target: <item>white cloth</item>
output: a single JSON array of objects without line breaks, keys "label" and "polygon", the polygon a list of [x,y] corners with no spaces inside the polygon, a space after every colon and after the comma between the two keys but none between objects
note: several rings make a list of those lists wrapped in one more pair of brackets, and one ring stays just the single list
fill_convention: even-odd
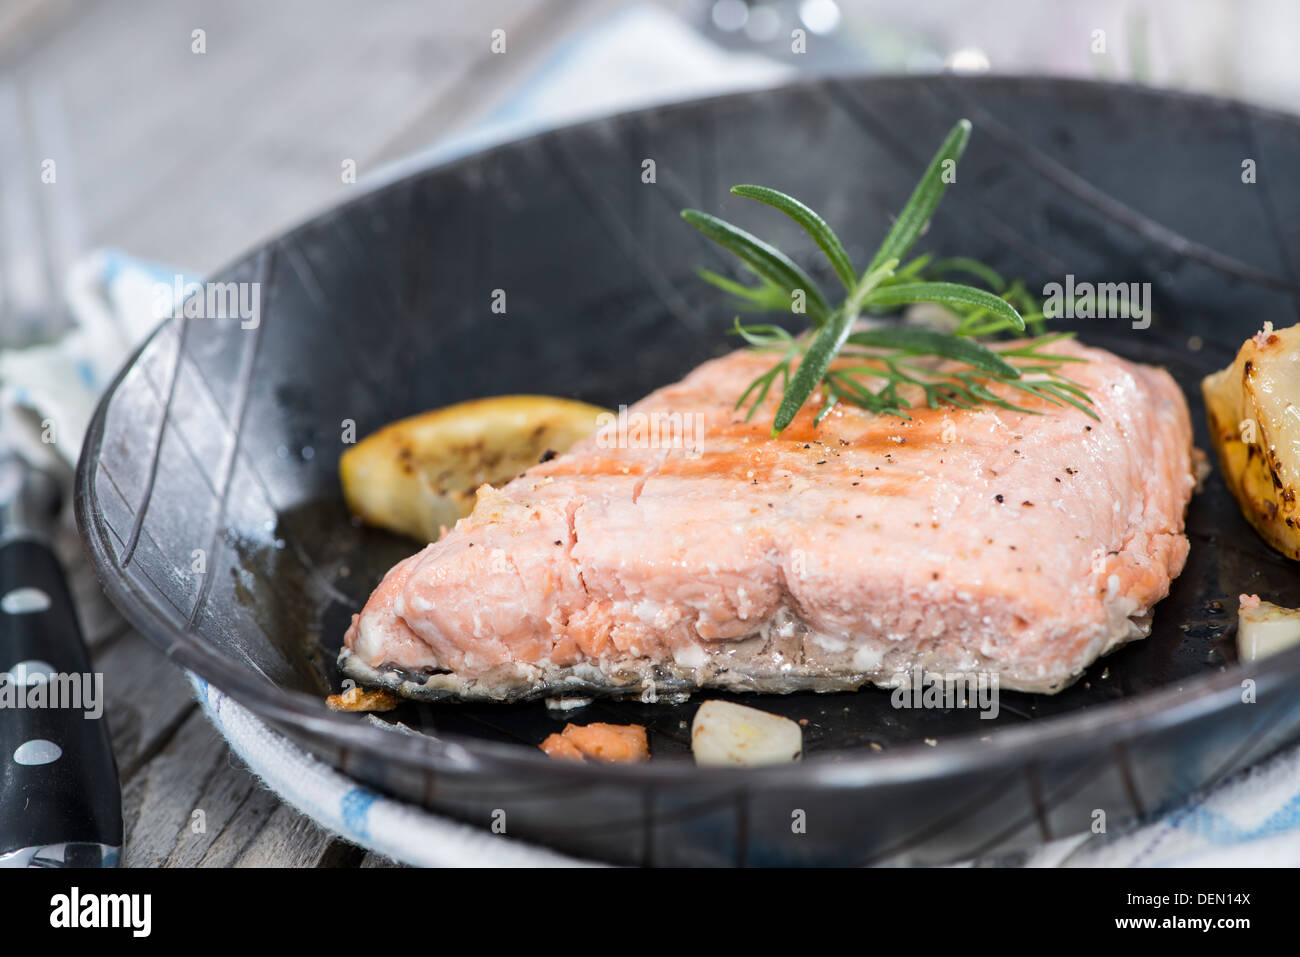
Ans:
[{"label": "white cloth", "polygon": [[1207,793],[1199,794],[1151,824],[1112,839],[1101,839],[1086,834],[1049,843],[1028,858],[1025,866],[1095,866],[1118,867],[1256,866],[1267,867],[1300,866],[1300,749],[1292,749],[1233,778]]},{"label": "white cloth", "polygon": [[[557,52],[505,107],[492,114],[482,126],[408,162],[416,165],[468,152],[504,138],[580,117],[576,109],[605,111],[780,81],[788,69],[764,60],[720,52],[657,8],[633,7],[618,13]],[[201,678],[191,675],[197,696],[211,720],[250,769],[287,802],[343,838],[411,865],[551,866],[584,863],[431,814],[363,787],[303,751]],[[56,343],[0,354],[0,413],[7,424],[53,418],[63,430],[56,448],[74,461],[99,394],[134,347],[155,324],[156,284],[172,284],[176,271],[140,262],[116,252],[99,250],[78,266],[68,280],[68,295],[76,327]],[[1105,838],[1083,835],[1047,844],[1026,858],[1027,866],[1140,866],[1216,864],[1300,865],[1300,750],[1294,750],[1231,781],[1132,834]],[[39,443],[33,432],[26,444]]]},{"label": "white cloth", "polygon": [[[248,767],[285,801],[333,833],[400,862],[416,866],[467,867],[471,866],[534,867],[585,866],[585,862],[426,812],[420,808],[381,795],[326,765],[271,729],[241,705],[193,673],[189,676],[205,713]],[[393,728],[392,734],[408,733]]]}]

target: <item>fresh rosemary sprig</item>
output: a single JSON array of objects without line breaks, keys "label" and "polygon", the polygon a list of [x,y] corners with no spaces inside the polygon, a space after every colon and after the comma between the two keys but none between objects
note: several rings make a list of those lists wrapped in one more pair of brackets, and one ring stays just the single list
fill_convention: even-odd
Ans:
[{"label": "fresh rosemary sprig", "polygon": [[[972,408],[984,404],[1033,413],[990,390],[990,383],[1002,384],[1054,404],[1072,406],[1097,419],[1086,391],[1059,371],[1067,362],[1084,360],[1043,351],[1043,347],[1069,334],[1041,338],[1015,346],[984,345],[974,338],[1030,329],[1041,336],[1045,320],[1039,303],[1020,280],[1009,283],[985,264],[964,256],[935,260],[927,253],[903,262],[941,200],[969,137],[971,123],[963,119],[950,131],[862,276],[858,276],[838,236],[814,210],[787,194],[763,186],[739,185],[731,193],[767,204],[791,217],[818,245],[847,291],[843,302],[833,307],[809,274],[784,253],[742,229],[700,210],[684,209],[682,217],[703,234],[737,255],[758,283],[747,285],[704,269],[700,277],[733,296],[741,312],[795,311],[807,316],[813,327],[808,336],[798,338],[778,325],[743,325],[737,316],[734,331],[754,348],[779,354],[773,366],[755,379],[736,403],[737,410],[749,402],[748,421],[779,379],[782,393],[771,434],[780,435],[820,385],[827,397],[814,422],[818,423],[840,402],[906,418],[910,404],[901,389],[919,390],[930,407]],[[951,334],[909,326],[854,330],[859,317],[868,310],[878,312],[916,303],[938,303],[956,315],[957,323]],[[968,274],[989,289],[944,280],[951,274]],[[948,360],[943,370],[926,360]]]}]

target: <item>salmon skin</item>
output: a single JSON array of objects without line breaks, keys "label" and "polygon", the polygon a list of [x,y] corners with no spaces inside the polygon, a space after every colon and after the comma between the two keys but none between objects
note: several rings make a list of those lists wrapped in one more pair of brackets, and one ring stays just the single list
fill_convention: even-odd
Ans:
[{"label": "salmon skin", "polygon": [[1068,685],[1097,657],[1149,633],[1152,610],[1183,567],[1189,548],[1182,523],[1195,483],[1191,425],[1185,398],[1167,372],[1063,339],[1043,348],[1084,359],[1065,370],[1088,391],[1099,419],[1016,392],[1005,395],[1039,415],[986,405],[973,410],[912,408],[910,420],[838,405],[816,426],[817,395],[779,438],[769,436],[777,396],[773,394],[747,423],[732,404],[772,358],[744,350],[704,363],[681,381],[657,390],[566,453],[538,465],[500,489],[482,488],[472,513],[439,540],[392,568],[346,633],[339,666],[356,680],[418,699],[512,700],[589,694],[680,698],[702,687],[757,692],[832,691],[905,684],[915,668],[929,674],[996,674],[1001,688],[1053,694]]}]

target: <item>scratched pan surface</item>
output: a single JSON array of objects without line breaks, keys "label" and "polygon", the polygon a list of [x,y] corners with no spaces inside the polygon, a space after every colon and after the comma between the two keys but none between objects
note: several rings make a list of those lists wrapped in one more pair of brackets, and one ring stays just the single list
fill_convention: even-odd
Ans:
[{"label": "scratched pan surface", "polygon": [[[968,153],[924,249],[978,256],[1033,286],[1059,279],[1151,282],[1157,317],[1146,331],[1112,319],[1067,323],[1085,339],[1132,358],[1168,366],[1188,394],[1201,447],[1208,448],[1197,383],[1265,320],[1295,323],[1300,252],[1300,122],[1228,102],[1111,85],[1021,78],[837,79],[638,112],[559,130],[390,180],[257,249],[215,278],[261,284],[261,322],[166,321],[123,372],[99,408],[79,467],[77,513],[105,587],[131,620],[171,655],[352,776],[483,827],[505,810],[508,833],[576,854],[632,864],[930,863],[1016,853],[1045,838],[1083,831],[1103,808],[1112,833],[1300,738],[1300,650],[1245,668],[1234,654],[1236,594],[1249,591],[1300,606],[1300,575],[1257,540],[1214,473],[1191,506],[1189,566],[1157,611],[1152,636],[1096,663],[1076,685],[1053,698],[1007,693],[993,721],[970,710],[894,710],[887,692],[761,697],[751,703],[806,722],[806,761],[782,769],[701,771],[690,764],[686,730],[696,704],[597,703],[569,718],[648,724],[654,760],[641,768],[575,767],[548,762],[534,745],[564,722],[541,706],[407,705],[388,716],[427,733],[406,736],[324,708],[322,696],[340,686],[334,659],[344,627],[386,569],[414,544],[348,522],[334,472],[346,419],[363,435],[394,418],[469,397],[511,392],[555,393],[608,405],[631,401],[728,348],[729,312],[691,273],[697,265],[730,265],[677,218],[682,206],[704,207],[761,230],[817,268],[811,245],[778,215],[727,196],[729,184],[755,181],[791,191],[821,210],[862,260],[947,128],[963,114],[976,124]],[[490,312],[492,290],[507,290],[508,314]],[[641,183],[642,159],[656,160],[657,183]],[[1255,160],[1257,182],[1242,183],[1242,160]],[[1256,703],[1242,704],[1243,679],[1254,679]],[[806,813],[807,833],[792,833],[794,810]]]}]

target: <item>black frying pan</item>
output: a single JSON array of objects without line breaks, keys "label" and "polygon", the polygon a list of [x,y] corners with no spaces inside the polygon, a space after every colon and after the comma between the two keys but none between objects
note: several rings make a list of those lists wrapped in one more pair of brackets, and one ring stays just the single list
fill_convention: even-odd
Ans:
[{"label": "black frying pan", "polygon": [[[123,371],[99,407],[79,465],[77,514],[105,588],[131,621],[166,651],[338,767],[384,790],[483,826],[505,810],[508,834],[612,861],[663,864],[937,862],[1008,851],[1090,828],[1104,810],[1108,832],[1173,804],[1300,737],[1300,648],[1243,669],[1234,652],[1236,595],[1244,591],[1300,606],[1300,577],[1247,527],[1216,472],[1191,506],[1189,566],[1157,611],[1152,636],[1096,663],[1077,685],[1052,698],[1006,692],[994,722],[971,710],[894,710],[885,691],[745,699],[807,723],[803,764],[758,770],[698,769],[689,761],[686,729],[695,706],[605,702],[559,717],[541,705],[406,705],[389,715],[429,735],[398,735],[326,709],[321,698],[340,684],[334,661],[344,627],[390,564],[414,550],[412,543],[348,523],[335,472],[346,419],[363,435],[391,419],[464,398],[512,392],[555,393],[608,405],[631,401],[728,348],[729,311],[691,272],[727,264],[677,217],[684,205],[717,211],[817,260],[796,228],[727,194],[730,184],[753,181],[788,190],[820,210],[859,255],[880,237],[942,135],[960,115],[976,125],[957,188],[919,248],[974,255],[1036,287],[1060,278],[1152,282],[1158,319],[1144,332],[1101,321],[1068,323],[1085,341],[1168,367],[1185,390],[1207,449],[1198,383],[1266,320],[1296,322],[1300,241],[1300,124],[1294,118],[1223,101],[1107,84],[1042,79],[926,77],[828,80],[638,112],[543,134],[380,185],[256,250],[214,278],[261,284],[261,323],[246,330],[235,320],[166,321]],[[548,761],[534,746],[567,719],[647,723],[654,759],[642,767],[571,766]],[[509,290],[506,317],[489,310],[496,288]],[[656,160],[657,183],[641,183],[642,159]],[[1242,160],[1255,159],[1258,182],[1242,183]],[[1244,679],[1254,681],[1255,703],[1242,703]],[[806,814],[806,832],[791,827],[795,810]]]}]

